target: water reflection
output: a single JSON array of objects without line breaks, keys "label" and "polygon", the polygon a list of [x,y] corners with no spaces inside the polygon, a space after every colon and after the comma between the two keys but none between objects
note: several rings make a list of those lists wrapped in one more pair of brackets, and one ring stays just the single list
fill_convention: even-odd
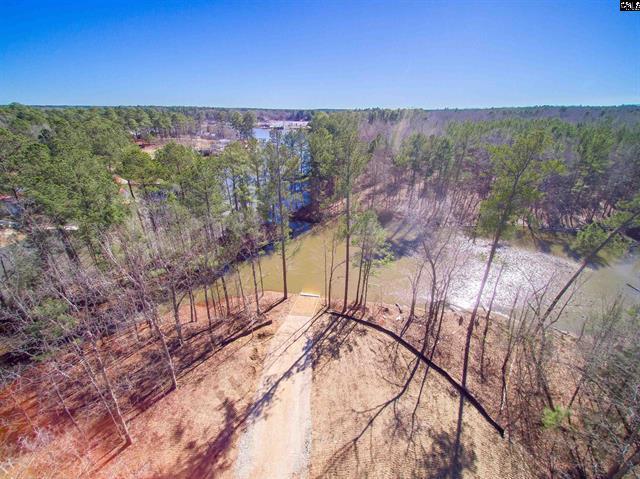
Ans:
[{"label": "water reflection", "polygon": [[[508,311],[517,292],[521,289],[521,295],[544,287],[549,281],[551,294],[556,293],[579,265],[577,261],[565,254],[566,248],[558,247],[551,248],[546,252],[539,249],[531,242],[521,240],[510,243],[502,243],[498,251],[495,266],[492,270],[483,300],[484,307],[488,304],[501,263],[504,267],[493,305],[495,311],[504,313]],[[581,286],[557,327],[575,332],[588,315],[599,310],[603,303],[619,294],[631,301],[640,301],[640,295],[626,284],[639,286],[640,282],[640,256],[636,251],[626,257],[587,271],[581,278]],[[291,240],[288,256],[288,284],[290,292],[306,292],[325,295],[325,265],[330,263],[331,238],[336,231],[336,225],[318,226]],[[402,224],[387,226],[391,240],[398,251],[397,259],[379,271],[371,280],[368,300],[408,305],[411,300],[410,277],[419,259],[419,238],[412,237],[410,228],[405,230]],[[450,243],[464,251],[464,257],[452,283],[449,295],[451,303],[465,309],[471,308],[477,292],[490,246],[489,241],[482,239],[472,240],[459,232]],[[282,290],[281,262],[279,255],[270,253],[261,260],[265,290]],[[333,297],[341,296],[344,278],[344,263],[334,273]],[[418,296],[419,305],[423,306],[428,297],[428,275],[423,275]],[[340,242],[336,251],[335,263],[344,262],[344,242]],[[351,274],[350,292],[354,295],[358,274]],[[246,265],[242,270],[243,277],[249,278],[250,269]]]}]

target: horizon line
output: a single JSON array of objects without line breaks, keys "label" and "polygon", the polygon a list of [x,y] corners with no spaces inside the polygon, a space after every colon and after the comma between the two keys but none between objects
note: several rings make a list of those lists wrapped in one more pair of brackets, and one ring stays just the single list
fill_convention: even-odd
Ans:
[{"label": "horizon line", "polygon": [[62,104],[31,104],[14,101],[0,105],[0,107],[8,107],[12,105],[18,105],[36,108],[204,108],[226,110],[267,110],[316,111],[364,111],[377,109],[382,110],[409,110],[440,111],[491,110],[521,109],[542,108],[619,108],[640,107],[640,103],[604,104],[540,104],[530,105],[490,106],[438,107],[431,108],[423,107],[382,107],[378,106],[358,107],[318,107],[314,108],[292,107],[217,106],[188,104]]}]

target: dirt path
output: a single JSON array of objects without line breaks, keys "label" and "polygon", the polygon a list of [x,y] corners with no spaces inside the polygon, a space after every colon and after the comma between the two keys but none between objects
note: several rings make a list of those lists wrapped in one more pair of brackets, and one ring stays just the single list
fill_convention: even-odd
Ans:
[{"label": "dirt path", "polygon": [[301,295],[271,341],[260,386],[255,400],[256,408],[248,426],[240,441],[238,457],[236,465],[236,478],[241,479],[258,477],[263,478],[301,478],[308,476],[308,463],[311,446],[311,399],[312,369],[306,360],[306,356],[310,340],[304,333],[305,328],[316,309],[319,298]]}]

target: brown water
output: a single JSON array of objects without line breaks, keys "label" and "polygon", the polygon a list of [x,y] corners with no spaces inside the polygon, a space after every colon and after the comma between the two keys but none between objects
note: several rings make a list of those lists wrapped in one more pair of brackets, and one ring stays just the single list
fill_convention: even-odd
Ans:
[{"label": "brown water", "polygon": [[[551,244],[542,246],[525,237],[501,245],[483,300],[484,305],[488,303],[501,262],[505,265],[494,302],[494,310],[503,313],[508,311],[518,290],[523,294],[534,288],[541,288],[550,280],[550,294],[556,293],[580,264],[568,255],[565,242],[556,237]],[[596,313],[620,293],[629,302],[640,302],[640,295],[627,285],[628,283],[640,288],[640,255],[631,253],[624,258],[610,261],[595,268],[590,268],[581,276],[581,286],[557,326],[563,329],[576,331],[588,315]],[[288,288],[291,293],[307,292],[325,296],[325,254],[327,266],[330,261],[331,240],[336,228],[332,225],[317,227],[291,241],[288,250]],[[418,259],[412,247],[416,238],[410,226],[403,224],[392,224],[387,228],[398,257],[371,277],[368,301],[409,304],[411,300],[410,276],[416,267]],[[460,308],[469,309],[475,299],[490,245],[487,240],[479,239],[474,243],[461,233],[453,238],[463,247],[464,255],[450,290],[449,301]],[[279,252],[261,257],[264,290],[282,291],[282,267]],[[334,274],[332,296],[337,299],[342,297],[344,286],[344,240],[336,249],[336,263],[343,262]],[[243,265],[241,272],[246,294],[253,290],[250,265]],[[420,306],[427,300],[427,278],[424,274],[418,297]],[[350,296],[354,297],[357,280],[357,269],[352,267],[350,275]]]}]

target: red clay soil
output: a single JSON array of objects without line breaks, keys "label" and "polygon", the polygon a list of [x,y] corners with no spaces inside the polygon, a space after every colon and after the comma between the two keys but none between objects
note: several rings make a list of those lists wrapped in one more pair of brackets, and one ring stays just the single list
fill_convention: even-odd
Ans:
[{"label": "red clay soil", "polygon": [[[133,441],[126,449],[112,422],[90,388],[75,382],[63,393],[83,432],[75,429],[43,383],[45,364],[28,371],[21,381],[2,391],[0,398],[0,465],[0,477],[57,477],[125,478],[132,477],[179,478],[231,476],[235,453],[234,446],[256,389],[266,348],[280,317],[287,314],[290,303],[279,303],[280,293],[264,293],[262,308],[274,307],[256,322],[262,323],[271,319],[277,322],[243,337],[242,318],[227,320],[216,327],[217,347],[211,347],[205,306],[198,304],[198,321],[190,324],[188,303],[181,308],[184,336],[190,339],[179,350],[173,343],[179,388],[171,392],[156,340],[134,351],[135,337],[132,332],[113,336],[101,346],[102,354],[109,359],[109,374],[117,389]],[[173,340],[172,318],[166,318],[162,327]],[[69,369],[70,373],[80,374],[79,367]],[[30,425],[27,416],[34,422],[34,429]],[[146,339],[147,330],[140,333]],[[95,406],[86,408],[87,402]]]},{"label": "red clay soil", "polygon": [[[186,343],[179,349],[170,316],[162,324],[172,343],[180,387],[172,392],[157,341],[148,341],[148,330],[141,330],[141,344],[131,331],[115,334],[101,345],[134,441],[126,449],[91,386],[84,381],[64,381],[69,385],[61,391],[83,432],[77,431],[60,407],[49,382],[45,382],[47,363],[24,372],[22,379],[0,393],[0,477],[175,478],[234,477],[238,443],[247,426],[273,335],[285,320],[293,301],[279,302],[280,293],[265,293],[262,306],[275,305],[258,322],[273,320],[272,324],[243,337],[250,320],[240,317],[215,323],[215,348],[208,333],[205,307],[198,304],[198,322],[189,323],[189,307],[184,305],[181,312]],[[431,370],[422,386],[425,367],[420,366],[413,381],[402,396],[376,415],[382,405],[397,394],[406,379],[413,358],[380,334],[347,320],[334,323],[328,315],[316,317],[308,326],[309,358],[304,367],[312,367],[310,477],[443,477],[448,473],[458,402],[455,390]],[[529,477],[523,465],[527,458],[522,449],[504,439],[472,408],[465,408],[461,463],[463,477]],[[433,360],[459,381],[466,319],[449,312],[444,321],[439,351]],[[489,361],[489,381],[481,383],[473,356],[469,387],[493,417],[504,420],[497,410],[496,360]],[[373,306],[365,317],[397,332],[402,322],[386,306]],[[488,358],[501,358],[500,335],[489,335]],[[404,338],[415,342],[422,331],[417,321]],[[66,369],[71,378],[83,374],[79,364]],[[72,356],[58,358],[63,364]],[[477,336],[474,340],[474,356],[477,351]]]}]

